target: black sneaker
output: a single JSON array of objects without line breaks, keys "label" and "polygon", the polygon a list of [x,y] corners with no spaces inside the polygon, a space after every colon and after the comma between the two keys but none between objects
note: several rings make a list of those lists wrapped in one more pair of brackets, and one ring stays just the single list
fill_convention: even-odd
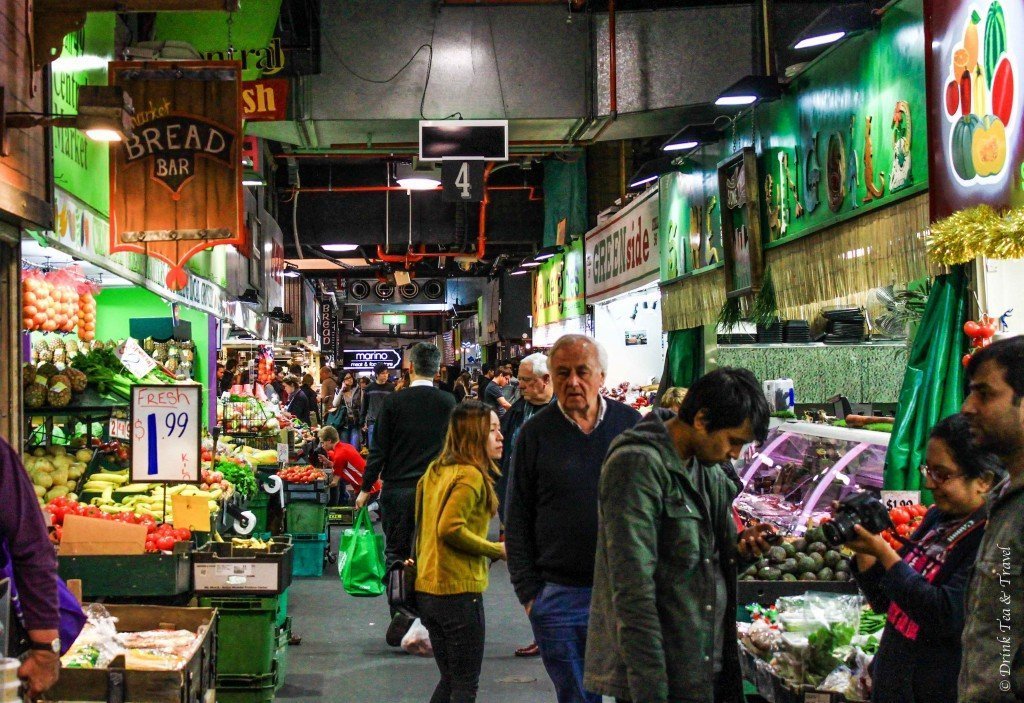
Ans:
[{"label": "black sneaker", "polygon": [[386,643],[392,647],[399,647],[404,636],[409,631],[415,619],[403,612],[399,611],[394,616],[386,632]]}]

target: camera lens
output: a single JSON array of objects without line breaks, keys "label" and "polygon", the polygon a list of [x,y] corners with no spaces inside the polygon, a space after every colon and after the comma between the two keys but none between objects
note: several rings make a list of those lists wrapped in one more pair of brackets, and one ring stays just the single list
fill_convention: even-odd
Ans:
[{"label": "camera lens", "polygon": [[838,546],[854,538],[855,534],[854,529],[856,522],[853,516],[847,513],[838,512],[833,520],[822,525],[822,529],[826,543],[833,547]]}]

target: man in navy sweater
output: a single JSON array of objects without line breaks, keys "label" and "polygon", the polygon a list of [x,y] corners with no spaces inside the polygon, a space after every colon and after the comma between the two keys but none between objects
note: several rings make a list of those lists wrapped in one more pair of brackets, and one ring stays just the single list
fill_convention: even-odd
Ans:
[{"label": "man in navy sweater", "polygon": [[607,353],[596,341],[583,335],[565,335],[557,340],[547,357],[557,402],[536,413],[521,429],[516,441],[507,502],[506,539],[509,569],[513,586],[530,619],[544,665],[555,687],[559,703],[600,703],[601,697],[583,689],[584,655],[594,569],[598,522],[598,488],[601,466],[612,440],[637,423],[641,416],[634,409],[600,395],[607,366]]}]

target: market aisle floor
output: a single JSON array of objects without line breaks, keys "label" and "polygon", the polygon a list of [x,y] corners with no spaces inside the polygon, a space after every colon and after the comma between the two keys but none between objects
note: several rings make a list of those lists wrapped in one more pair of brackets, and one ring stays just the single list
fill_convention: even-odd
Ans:
[{"label": "market aisle floor", "polygon": [[[302,636],[302,645],[289,647],[289,670],[285,685],[276,697],[283,701],[337,701],[345,703],[427,703],[439,677],[433,659],[413,656],[385,645],[384,636],[388,620],[385,597],[367,599],[350,597],[343,590],[335,567],[328,565],[326,574],[320,579],[296,579],[289,592],[289,610],[293,620],[293,632]],[[555,700],[554,691],[539,658],[521,659],[513,656],[514,649],[533,641],[529,623],[512,590],[504,562],[492,566],[489,591],[485,595],[487,638],[478,702],[483,703],[550,703]],[[341,531],[336,528],[334,534],[334,543]]]}]

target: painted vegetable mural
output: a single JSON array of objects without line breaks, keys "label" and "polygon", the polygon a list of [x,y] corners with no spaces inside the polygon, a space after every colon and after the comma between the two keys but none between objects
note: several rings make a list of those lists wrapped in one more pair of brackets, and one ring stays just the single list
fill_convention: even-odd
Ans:
[{"label": "painted vegetable mural", "polygon": [[1014,116],[1015,82],[1013,58],[1008,51],[1006,21],[1000,0],[992,0],[983,15],[976,8],[967,19],[962,41],[952,51],[949,77],[944,96],[946,115],[953,125],[949,140],[949,161],[958,177],[965,182],[983,179],[994,179],[1003,176],[1007,169],[1007,126]]}]

